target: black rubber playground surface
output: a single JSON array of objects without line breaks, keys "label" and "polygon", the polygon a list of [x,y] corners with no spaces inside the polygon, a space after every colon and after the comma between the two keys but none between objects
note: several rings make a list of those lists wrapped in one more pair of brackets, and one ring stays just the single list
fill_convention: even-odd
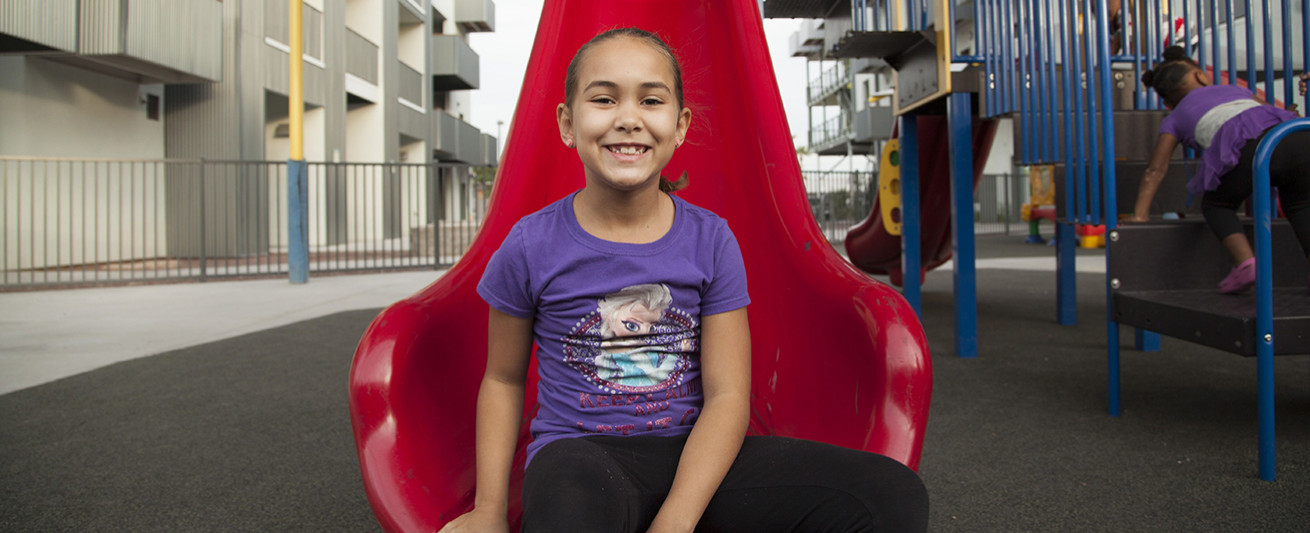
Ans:
[{"label": "black rubber playground surface", "polygon": [[[1103,275],[1079,274],[1079,325],[1067,327],[1054,324],[1054,273],[984,269],[979,271],[980,358],[965,361],[953,356],[953,312],[949,271],[930,274],[924,293],[924,321],[934,353],[934,397],[921,472],[932,498],[932,531],[1305,531],[1310,528],[1310,356],[1277,359],[1278,481],[1268,484],[1256,478],[1255,361],[1166,338],[1161,353],[1131,351],[1132,332],[1124,328],[1124,416],[1116,420],[1105,415],[1105,324]],[[377,309],[339,314],[119,364],[0,397],[0,531],[377,531],[361,485],[350,429],[345,386],[353,347]],[[1049,255],[1049,248],[1012,246],[1010,240],[980,240],[980,256]]]}]

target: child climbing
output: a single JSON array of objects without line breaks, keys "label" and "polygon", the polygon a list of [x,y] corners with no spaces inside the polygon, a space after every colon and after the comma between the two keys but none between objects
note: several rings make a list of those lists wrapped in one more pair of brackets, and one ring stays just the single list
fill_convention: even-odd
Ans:
[{"label": "child climbing", "polygon": [[562,143],[578,155],[584,169],[586,187],[518,221],[489,262],[477,291],[490,305],[487,365],[477,404],[476,507],[443,528],[442,532],[507,531],[511,474],[533,344],[537,344],[538,409],[531,421],[522,496],[524,531],[618,532],[713,531],[925,531],[928,506],[926,490],[914,471],[885,456],[803,440],[745,435],[750,414],[750,337],[746,311],[749,299],[742,255],[728,225],[718,216],[668,193],[687,184],[687,177],[672,182],[659,175],[689,132],[693,112],[683,101],[682,75],[675,55],[657,35],[628,27],[601,33],[579,49],[565,73],[565,100],[555,111]]},{"label": "child climbing", "polygon": [[[1172,46],[1164,51],[1163,61],[1143,75],[1143,83],[1155,89],[1171,112],[1162,123],[1151,159],[1143,177],[1130,221],[1143,222],[1148,221],[1151,203],[1166,172],[1175,147],[1180,143],[1203,153],[1187,186],[1192,195],[1201,195],[1204,219],[1232,257],[1235,267],[1218,285],[1221,293],[1241,292],[1252,286],[1255,280],[1254,252],[1242,229],[1237,213],[1239,205],[1252,194],[1252,166],[1255,150],[1267,130],[1282,123],[1299,117],[1293,112],[1275,107],[1253,96],[1251,90],[1231,85],[1214,85],[1205,71],[1178,46]],[[1271,185],[1278,188],[1281,205],[1300,243],[1303,253],[1310,254],[1310,131],[1301,131],[1285,137],[1273,153],[1270,168]],[[1300,89],[1304,95],[1306,75],[1301,74]]]}]

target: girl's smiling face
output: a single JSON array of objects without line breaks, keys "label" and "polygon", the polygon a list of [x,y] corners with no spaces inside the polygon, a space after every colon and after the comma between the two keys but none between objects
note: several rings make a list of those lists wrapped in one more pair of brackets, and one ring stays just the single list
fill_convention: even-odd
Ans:
[{"label": "girl's smiling face", "polygon": [[631,37],[617,37],[596,44],[586,51],[579,66],[576,93],[573,101],[558,105],[557,115],[562,141],[576,148],[585,168],[588,186],[603,186],[619,191],[634,191],[658,185],[659,174],[684,138],[690,123],[691,111],[681,106],[674,92],[674,73],[668,59],[649,44]]}]

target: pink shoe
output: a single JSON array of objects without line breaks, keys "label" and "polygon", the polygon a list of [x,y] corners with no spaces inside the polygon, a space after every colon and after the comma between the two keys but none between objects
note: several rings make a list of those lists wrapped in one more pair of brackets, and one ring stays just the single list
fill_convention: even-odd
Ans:
[{"label": "pink shoe", "polygon": [[1256,273],[1255,268],[1255,258],[1250,258],[1233,268],[1229,275],[1218,284],[1220,293],[1229,294],[1241,292],[1250,288],[1255,282]]}]

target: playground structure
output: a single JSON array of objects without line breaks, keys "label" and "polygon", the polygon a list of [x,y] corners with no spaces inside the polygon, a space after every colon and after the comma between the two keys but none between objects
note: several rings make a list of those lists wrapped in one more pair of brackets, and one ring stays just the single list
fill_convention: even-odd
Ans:
[{"label": "playground structure", "polygon": [[[929,351],[916,313],[897,292],[857,271],[828,245],[811,213],[768,54],[757,1],[645,0],[641,1],[553,0],[545,4],[487,217],[478,237],[460,262],[431,286],[379,314],[360,342],[350,374],[350,409],[364,484],[375,515],[387,531],[434,531],[472,507],[475,492],[474,447],[475,398],[485,364],[487,308],[474,289],[489,258],[518,219],[583,186],[581,163],[560,141],[553,107],[563,100],[563,75],[574,50],[596,33],[617,26],[637,25],[657,32],[680,52],[689,106],[697,113],[686,142],[664,171],[673,175],[690,172],[691,185],[677,194],[726,218],[739,241],[750,280],[752,349],[752,433],[807,438],[880,453],[918,468],[932,384]],[[529,370],[519,451],[510,488],[512,515],[517,516],[528,421],[535,409],[535,370]]]},{"label": "playground structure", "polygon": [[[829,52],[832,57],[880,58],[895,69],[900,140],[901,272],[914,272],[933,265],[919,251],[941,214],[918,210],[944,187],[940,182],[949,174],[956,328],[956,356],[977,356],[975,263],[971,216],[957,216],[971,208],[972,121],[1004,118],[1014,120],[1018,164],[1054,168],[1057,276],[1057,323],[1075,324],[1075,239],[1080,227],[1090,245],[1099,225],[1108,243],[1106,284],[1108,411],[1119,417],[1119,324],[1134,326],[1139,349],[1159,349],[1159,333],[1257,358],[1259,413],[1259,472],[1261,479],[1274,480],[1272,355],[1310,353],[1310,299],[1305,292],[1304,260],[1293,246],[1269,246],[1287,228],[1269,220],[1268,182],[1257,179],[1254,229],[1259,275],[1255,303],[1237,296],[1218,298],[1214,285],[1223,276],[1197,264],[1225,266],[1228,260],[1194,218],[1119,227],[1120,206],[1130,206],[1165,111],[1156,95],[1137,81],[1170,44],[1181,44],[1220,83],[1236,83],[1277,106],[1290,106],[1295,97],[1294,74],[1304,71],[1310,51],[1310,0],[1266,2],[1197,0],[1122,1],[1114,14],[1106,0],[981,0],[971,3],[972,13],[956,13],[954,1],[851,0],[848,19],[840,2],[766,1],[765,16],[825,18],[825,24],[840,28]],[[949,173],[917,168],[921,125],[944,117],[949,129]],[[1178,154],[1151,209],[1156,216],[1194,210],[1184,192],[1190,154]],[[1309,127],[1304,119],[1268,132],[1255,163],[1258,171],[1287,130]],[[920,278],[906,275],[903,293],[917,310]],[[1160,279],[1158,273],[1191,270],[1192,275]]]}]

